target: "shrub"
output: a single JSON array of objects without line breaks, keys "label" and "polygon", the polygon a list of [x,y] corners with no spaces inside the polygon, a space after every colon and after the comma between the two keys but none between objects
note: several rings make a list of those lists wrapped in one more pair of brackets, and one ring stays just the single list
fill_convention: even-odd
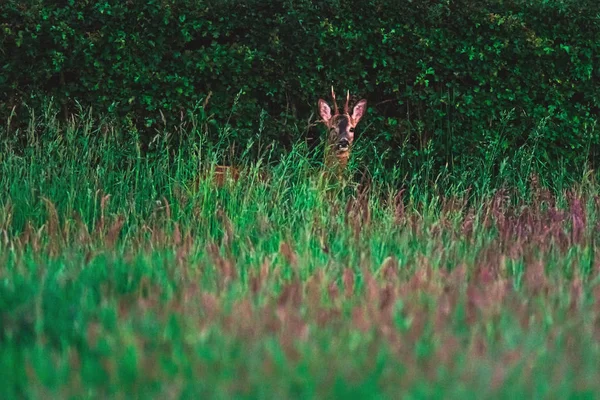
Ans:
[{"label": "shrub", "polygon": [[[231,139],[243,144],[260,131],[262,143],[275,141],[280,152],[305,133],[304,128],[319,98],[327,95],[332,84],[341,92],[347,90],[369,100],[368,119],[358,134],[363,146],[386,150],[387,164],[408,168],[426,159],[440,166],[466,166],[493,153],[497,163],[526,148],[539,162],[551,165],[560,158],[570,165],[580,165],[596,153],[599,141],[595,131],[599,90],[597,86],[600,25],[598,16],[600,6],[593,0],[481,0],[414,0],[410,1],[370,0],[225,1],[169,0],[130,3],[118,0],[47,1],[28,4],[18,0],[6,0],[0,9],[0,23],[3,63],[0,79],[0,105],[5,116],[24,101],[33,105],[52,95],[67,115],[77,102],[126,118],[149,139],[155,128],[189,119],[189,112],[214,114],[214,119],[230,126]],[[207,109],[198,106],[212,93]]]}]

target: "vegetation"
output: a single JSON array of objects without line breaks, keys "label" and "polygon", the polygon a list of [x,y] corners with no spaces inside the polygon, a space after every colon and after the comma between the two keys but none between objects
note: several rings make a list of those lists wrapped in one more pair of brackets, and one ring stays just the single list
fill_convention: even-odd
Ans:
[{"label": "vegetation", "polygon": [[[449,398],[591,396],[600,389],[598,379],[600,303],[598,255],[599,187],[591,170],[574,185],[564,169],[556,169],[546,181],[536,178],[536,164],[528,154],[501,169],[505,181],[498,181],[487,168],[474,168],[470,176],[432,175],[429,165],[407,178],[388,170],[389,179],[365,174],[353,164],[348,179],[332,180],[323,172],[319,157],[299,144],[280,162],[247,163],[242,178],[217,188],[209,177],[221,149],[202,142],[202,123],[182,127],[183,144],[173,147],[158,134],[155,153],[144,155],[136,138],[114,129],[113,124],[82,111],[64,124],[49,111],[29,122],[27,145],[23,148],[17,139],[3,141],[0,177],[0,347],[1,383],[5,398],[147,397],[216,398],[365,397]],[[383,169],[378,159],[370,158],[369,172]]]},{"label": "vegetation", "polygon": [[[4,0],[0,6],[0,307],[0,385],[4,398],[399,398],[591,398],[600,391],[600,259],[596,251],[600,226],[600,188],[595,170],[600,141],[596,131],[599,97],[600,3],[595,0],[345,0],[164,0],[144,2],[97,0],[27,2]],[[366,98],[370,107],[358,128],[348,170],[338,177],[323,165],[323,133],[315,119],[317,99],[327,95],[333,83],[336,91]],[[239,166],[239,179],[222,178],[223,164]]]},{"label": "vegetation", "polygon": [[[328,94],[332,83],[340,93],[347,91],[369,100],[368,121],[359,136],[377,147],[385,165],[416,173],[424,159],[432,159],[437,167],[462,168],[488,156],[491,147],[501,155],[496,160],[511,160],[523,145],[536,145],[536,157],[553,166],[560,160],[570,169],[597,160],[599,140],[595,128],[600,102],[598,58],[600,47],[600,2],[593,0],[415,0],[400,2],[393,0],[272,0],[165,0],[133,3],[116,0],[45,1],[27,5],[21,0],[5,0],[0,8],[0,57],[4,57],[0,77],[0,118],[15,108],[18,120],[26,125],[29,115],[23,101],[37,109],[47,96],[53,96],[66,115],[75,111],[77,102],[101,112],[109,112],[121,119],[126,131],[137,129],[144,145],[151,141],[156,129],[179,124],[212,93],[207,113],[219,121],[230,121],[232,139],[244,144],[256,137],[258,130],[264,143],[276,142],[274,157],[285,155],[298,140],[320,137],[315,129],[304,130],[318,98]],[[212,141],[218,140],[219,128],[211,127],[206,132]]]}]

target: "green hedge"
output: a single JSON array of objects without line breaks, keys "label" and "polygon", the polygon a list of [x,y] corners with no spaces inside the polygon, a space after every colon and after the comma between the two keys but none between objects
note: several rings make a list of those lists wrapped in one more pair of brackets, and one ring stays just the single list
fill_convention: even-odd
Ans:
[{"label": "green hedge", "polygon": [[1,54],[0,105],[4,119],[15,104],[33,104],[50,95],[69,113],[77,102],[100,111],[128,117],[135,125],[148,133],[162,125],[161,111],[171,125],[184,118],[212,92],[207,111],[222,123],[229,122],[233,139],[242,142],[260,133],[262,142],[276,140],[282,149],[305,133],[301,128],[316,109],[317,98],[327,95],[331,85],[369,99],[369,110],[359,132],[359,140],[385,150],[390,165],[427,155],[440,164],[459,165],[468,159],[487,157],[491,152],[507,159],[525,145],[533,150],[537,158],[550,164],[562,157],[575,166],[596,153],[599,142],[595,129],[599,96],[600,5],[594,0],[305,0],[241,1],[163,0],[140,2],[117,0],[76,0],[32,2],[5,0],[0,7]]}]

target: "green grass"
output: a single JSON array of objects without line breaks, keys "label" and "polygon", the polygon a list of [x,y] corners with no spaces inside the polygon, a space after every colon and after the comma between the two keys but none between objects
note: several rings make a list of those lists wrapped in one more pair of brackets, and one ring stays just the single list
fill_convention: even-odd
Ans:
[{"label": "green grass", "polygon": [[[175,146],[160,132],[151,153],[142,153],[136,135],[86,113],[64,124],[48,113],[32,121],[26,133],[4,128],[0,167],[0,378],[4,398],[128,398],[132,397],[185,398],[497,398],[592,397],[599,389],[600,263],[596,254],[599,220],[598,186],[593,172],[576,174],[541,164],[527,147],[512,160],[474,160],[467,169],[436,171],[429,160],[409,171],[386,171],[371,148],[359,142],[348,175],[342,180],[328,180],[318,157],[300,144],[276,163],[265,154],[257,164],[241,159],[245,177],[218,189],[210,180],[210,171],[224,154],[218,146],[209,146],[193,125],[178,132],[183,142]],[[262,171],[269,173],[267,181],[259,179]]]}]

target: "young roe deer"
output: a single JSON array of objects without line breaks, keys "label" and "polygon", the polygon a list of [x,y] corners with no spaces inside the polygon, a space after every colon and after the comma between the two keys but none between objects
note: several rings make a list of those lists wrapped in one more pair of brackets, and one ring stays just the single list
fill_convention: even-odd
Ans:
[{"label": "young roe deer", "polygon": [[[349,105],[350,95],[348,90],[342,114],[340,113],[338,107],[334,90],[332,85],[331,94],[333,102],[333,115],[330,105],[324,100],[319,98],[318,103],[319,114],[328,130],[327,146],[325,154],[325,166],[330,171],[335,170],[340,171],[346,168],[349,159],[354,138],[354,134],[355,128],[366,112],[367,100],[362,98],[353,106],[351,115]],[[238,167],[222,165],[216,165],[212,181],[219,187],[223,187],[228,177],[235,181],[239,179],[241,175],[241,171]],[[261,173],[261,178],[266,179],[266,175]]]},{"label": "young roe deer", "polygon": [[329,168],[334,167],[337,160],[341,169],[345,168],[349,159],[353,141],[355,128],[365,113],[367,102],[364,98],[360,100],[354,105],[351,115],[349,106],[350,94],[348,90],[342,115],[339,113],[334,90],[332,85],[331,94],[333,101],[334,110],[333,115],[330,107],[325,100],[319,99],[318,103],[319,113],[324,123],[329,130],[328,141],[329,148],[326,152],[326,166]]}]

